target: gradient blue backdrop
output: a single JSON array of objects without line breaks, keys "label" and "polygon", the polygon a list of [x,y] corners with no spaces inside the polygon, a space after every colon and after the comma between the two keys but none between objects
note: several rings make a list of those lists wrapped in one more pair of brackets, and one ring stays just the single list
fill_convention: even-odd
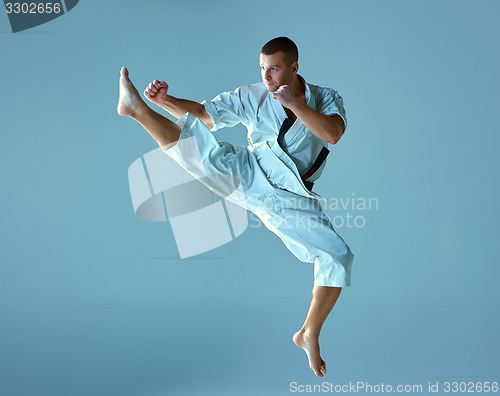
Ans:
[{"label": "gradient blue backdrop", "polygon": [[[8,396],[46,396],[289,395],[290,383],[311,384],[366,381],[372,384],[424,384],[430,381],[499,381],[499,376],[498,199],[499,96],[498,1],[250,1],[81,1],[69,14],[26,32],[11,34],[6,13],[0,13],[0,115],[1,135],[0,394]],[[301,325],[310,301],[313,267],[297,261],[276,236],[263,227],[251,227],[232,243],[188,260],[179,260],[169,223],[142,222],[133,215],[126,170],[135,159],[158,146],[139,125],[116,114],[119,68],[126,64],[140,92],[154,78],[167,80],[174,95],[200,101],[237,86],[260,81],[258,54],[263,43],[278,35],[289,35],[300,47],[300,73],[310,82],[335,88],[343,97],[350,125],[333,151],[316,191],[327,198],[376,197],[379,207],[364,211],[325,209],[329,216],[362,215],[366,222],[363,228],[342,226],[337,229],[355,253],[351,288],[346,288],[325,325],[321,345],[329,374],[321,381],[307,367],[305,354],[292,344],[291,336]],[[245,145],[245,129],[237,128],[217,133],[218,138]]]}]

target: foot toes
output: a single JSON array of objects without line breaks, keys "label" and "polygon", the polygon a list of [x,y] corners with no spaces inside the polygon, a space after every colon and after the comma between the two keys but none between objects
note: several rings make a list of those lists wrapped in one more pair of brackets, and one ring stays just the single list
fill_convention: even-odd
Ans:
[{"label": "foot toes", "polygon": [[127,78],[128,78],[128,71],[126,67],[122,67],[121,71],[120,73],[122,77]]}]

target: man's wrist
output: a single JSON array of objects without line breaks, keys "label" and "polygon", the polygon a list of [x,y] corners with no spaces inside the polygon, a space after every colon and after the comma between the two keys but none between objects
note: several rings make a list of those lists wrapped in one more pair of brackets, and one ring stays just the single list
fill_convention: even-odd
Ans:
[{"label": "man's wrist", "polygon": [[161,102],[161,106],[170,108],[174,107],[174,103],[175,98],[169,95],[166,95]]},{"label": "man's wrist", "polygon": [[297,112],[299,113],[303,111],[306,107],[307,109],[307,104],[304,103],[299,101],[296,101],[289,109],[296,115],[298,115]]}]

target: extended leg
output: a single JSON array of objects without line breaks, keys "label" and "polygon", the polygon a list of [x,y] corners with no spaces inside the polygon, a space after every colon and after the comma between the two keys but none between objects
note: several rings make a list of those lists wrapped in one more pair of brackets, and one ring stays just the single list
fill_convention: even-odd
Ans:
[{"label": "extended leg", "polygon": [[169,145],[167,147],[175,145],[179,137],[181,129],[178,125],[150,109],[141,98],[138,92],[128,77],[128,70],[122,67],[120,78],[120,94],[117,109],[118,114],[131,117],[140,123],[161,146]]},{"label": "extended leg", "polygon": [[313,286],[312,294],[313,296],[305,322],[300,330],[294,334],[293,341],[307,353],[310,367],[318,377],[322,377],[326,372],[326,363],[322,360],[320,355],[319,338],[320,332],[323,324],[336,302],[340,294],[342,287]]}]

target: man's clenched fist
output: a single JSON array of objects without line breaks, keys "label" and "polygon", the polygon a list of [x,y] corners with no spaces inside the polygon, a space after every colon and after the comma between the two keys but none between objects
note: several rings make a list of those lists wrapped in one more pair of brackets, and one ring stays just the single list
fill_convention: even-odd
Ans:
[{"label": "man's clenched fist", "polygon": [[151,82],[145,90],[144,93],[147,99],[154,103],[159,104],[165,101],[167,97],[168,84],[164,81],[153,80],[155,81]]},{"label": "man's clenched fist", "polygon": [[297,98],[292,89],[287,85],[281,85],[278,90],[274,92],[272,96],[273,98],[278,100],[285,108],[292,109],[297,102]]}]

